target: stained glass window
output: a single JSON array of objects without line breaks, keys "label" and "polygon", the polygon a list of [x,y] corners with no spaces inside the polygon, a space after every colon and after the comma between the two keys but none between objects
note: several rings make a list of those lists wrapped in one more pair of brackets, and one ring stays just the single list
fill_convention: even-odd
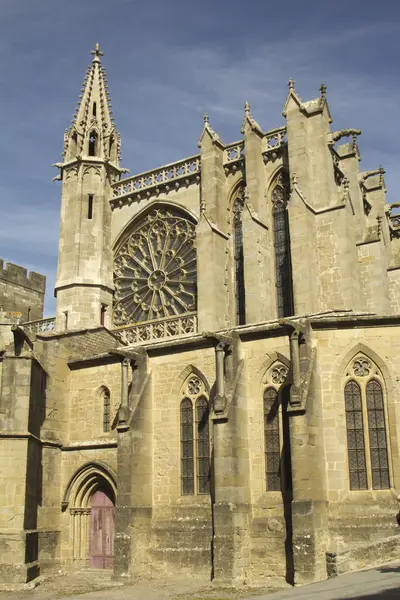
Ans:
[{"label": "stained glass window", "polygon": [[181,482],[182,494],[210,494],[210,442],[209,409],[206,387],[202,379],[197,374],[192,374],[183,386],[184,399],[181,404]]},{"label": "stained glass window", "polygon": [[234,254],[235,276],[235,293],[236,315],[236,323],[239,325],[245,324],[245,296],[244,273],[243,235],[242,219],[243,207],[243,192],[241,192],[234,202],[233,207],[234,242]]},{"label": "stained glass window", "polygon": [[345,387],[345,400],[346,420],[348,451],[348,456],[350,483],[350,489],[358,490],[363,489],[367,489],[367,478],[365,448],[363,419],[361,390],[358,384],[354,381],[349,381]]},{"label": "stained glass window", "polygon": [[292,275],[291,270],[290,243],[289,224],[284,187],[281,185],[276,185],[272,193],[273,211],[274,244],[275,256],[276,289],[277,301],[277,316],[281,317],[293,315]]},{"label": "stained glass window", "polygon": [[194,494],[194,452],[193,419],[193,406],[191,400],[186,397],[181,403],[181,477],[182,495]]},{"label": "stained glass window", "polygon": [[103,431],[105,432],[109,432],[111,428],[111,415],[110,398],[110,394],[109,390],[105,388],[102,393],[103,397]]},{"label": "stained glass window", "polygon": [[366,387],[366,397],[368,420],[369,439],[371,464],[372,484],[372,489],[386,489],[390,487],[387,442],[385,419],[382,386],[377,380],[370,380]]},{"label": "stained glass window", "polygon": [[196,404],[196,418],[197,440],[197,488],[199,494],[206,494],[210,492],[210,457],[209,424],[209,409],[207,400],[203,397],[197,399]]},{"label": "stained glass window", "polygon": [[265,456],[266,482],[268,491],[281,491],[281,459],[280,436],[278,392],[273,388],[267,388],[264,393],[264,425],[265,447]]},{"label": "stained glass window", "polygon": [[118,325],[141,322],[190,313],[196,311],[196,280],[197,276],[196,257],[196,244],[195,225],[186,217],[170,208],[160,208],[153,210],[138,222],[133,231],[118,249],[114,262],[114,280],[115,284],[114,323]]}]

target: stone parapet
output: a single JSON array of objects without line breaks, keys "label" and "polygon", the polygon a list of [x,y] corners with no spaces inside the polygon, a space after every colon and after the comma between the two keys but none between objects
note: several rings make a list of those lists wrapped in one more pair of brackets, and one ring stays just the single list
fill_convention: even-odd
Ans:
[{"label": "stone parapet", "polygon": [[9,262],[5,264],[5,269],[4,266],[4,261],[0,258],[0,279],[13,284],[31,289],[44,295],[46,286],[46,277],[38,273],[31,271],[28,276],[28,273],[27,269]]}]

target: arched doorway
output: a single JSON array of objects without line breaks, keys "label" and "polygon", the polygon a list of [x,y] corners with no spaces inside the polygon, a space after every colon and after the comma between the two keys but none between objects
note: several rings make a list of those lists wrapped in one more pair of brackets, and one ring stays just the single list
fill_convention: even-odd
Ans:
[{"label": "arched doorway", "polygon": [[97,462],[91,462],[82,466],[71,479],[66,489],[62,503],[62,511],[68,511],[70,516],[68,530],[66,530],[68,554],[66,558],[71,560],[75,568],[88,568],[111,569],[113,565],[115,503],[116,495],[116,476],[112,469],[103,463]]},{"label": "arched doorway", "polygon": [[110,491],[103,486],[95,491],[91,498],[90,525],[90,542],[89,546],[90,564],[91,568],[108,569],[113,568],[114,546],[114,511],[115,513],[114,503]]}]

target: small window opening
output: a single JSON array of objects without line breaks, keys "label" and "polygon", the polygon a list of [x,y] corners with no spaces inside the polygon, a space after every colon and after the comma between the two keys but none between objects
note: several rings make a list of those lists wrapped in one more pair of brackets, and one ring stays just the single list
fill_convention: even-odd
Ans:
[{"label": "small window opening", "polygon": [[89,194],[88,197],[88,212],[87,217],[89,220],[92,219],[93,215],[93,198],[94,198],[93,194]]},{"label": "small window opening", "polygon": [[106,314],[107,306],[103,304],[101,304],[100,322],[102,326],[105,326],[105,318]]},{"label": "small window opening", "polygon": [[97,106],[96,102],[93,102],[92,113],[95,118],[96,116],[97,110]]},{"label": "small window opening", "polygon": [[89,141],[89,156],[96,156],[97,148],[97,133],[94,131],[93,130],[90,134]]},{"label": "small window opening", "polygon": [[65,318],[64,322],[65,328],[66,331],[68,328],[68,311],[65,311],[64,314]]},{"label": "small window opening", "polygon": [[108,433],[111,429],[111,414],[110,397],[110,393],[108,389],[104,389],[103,392],[103,431]]},{"label": "small window opening", "polygon": [[27,316],[27,321],[29,322],[31,319],[31,309],[29,306]]}]

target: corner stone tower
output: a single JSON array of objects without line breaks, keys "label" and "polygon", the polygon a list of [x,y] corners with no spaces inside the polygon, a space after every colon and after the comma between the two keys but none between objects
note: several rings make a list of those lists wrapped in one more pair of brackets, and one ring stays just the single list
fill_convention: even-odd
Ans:
[{"label": "corner stone tower", "polygon": [[63,161],[54,165],[60,169],[60,174],[56,179],[62,180],[62,194],[58,267],[55,289],[56,303],[56,330],[59,331],[110,324],[113,289],[111,244],[110,237],[111,211],[109,204],[111,193],[111,184],[118,180],[123,170],[119,168],[120,138],[113,121],[105,70],[101,66],[99,45],[96,43],[93,60],[85,75],[80,97],[71,126],[65,131]]}]

